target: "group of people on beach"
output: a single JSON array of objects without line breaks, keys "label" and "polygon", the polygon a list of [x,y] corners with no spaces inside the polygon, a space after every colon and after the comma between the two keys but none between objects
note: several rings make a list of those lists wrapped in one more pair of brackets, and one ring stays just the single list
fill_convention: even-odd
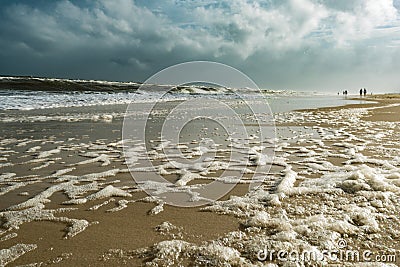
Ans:
[{"label": "group of people on beach", "polygon": [[[367,89],[365,88],[361,88],[359,91],[360,96],[363,97],[361,96],[366,96],[367,94]],[[344,93],[342,94],[346,96],[348,95],[348,91],[346,90],[345,90],[341,93]],[[339,93],[338,94],[339,96]]]}]

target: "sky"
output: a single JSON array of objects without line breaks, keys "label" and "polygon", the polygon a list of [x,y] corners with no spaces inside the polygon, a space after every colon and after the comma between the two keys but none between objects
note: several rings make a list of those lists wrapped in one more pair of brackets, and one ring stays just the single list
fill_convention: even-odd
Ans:
[{"label": "sky", "polygon": [[356,90],[363,86],[374,92],[400,92],[400,0],[263,0],[259,1],[237,0],[198,0],[194,1],[172,0],[157,1],[149,0],[80,0],[35,0],[2,0],[0,6],[0,75],[26,75],[64,78],[143,82],[152,75],[171,65],[194,60],[207,60],[223,63],[238,69],[253,79],[260,88],[311,91],[329,91]]}]

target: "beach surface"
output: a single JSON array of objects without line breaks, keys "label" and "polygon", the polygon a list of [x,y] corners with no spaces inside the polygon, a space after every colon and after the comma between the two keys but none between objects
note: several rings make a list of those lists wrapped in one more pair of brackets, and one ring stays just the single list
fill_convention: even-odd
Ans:
[{"label": "beach surface", "polygon": [[[133,140],[129,151],[138,163],[148,157],[154,164],[156,171],[188,193],[203,184],[220,179],[222,171],[230,171],[232,176],[240,176],[230,192],[221,198],[201,206],[188,208],[169,205],[161,198],[151,197],[132,178],[131,172],[145,180],[150,170],[135,168],[136,161],[128,170],[124,155],[125,143],[121,140],[123,119],[127,105],[110,105],[86,107],[68,107],[40,110],[2,110],[0,117],[0,266],[44,266],[48,265],[65,266],[172,266],[264,266],[292,266],[296,261],[301,266],[398,266],[400,260],[400,98],[395,95],[376,95],[360,99],[354,97],[355,103],[344,106],[280,112],[273,113],[277,136],[264,147],[256,147],[257,131],[250,116],[244,120],[251,133],[245,148],[239,140],[234,140],[212,121],[199,120],[182,130],[179,144],[162,141],[156,136],[166,113],[171,107],[171,102],[161,103],[151,118],[150,127],[155,127],[144,143]],[[211,163],[197,169],[182,165],[169,165],[163,149],[178,149],[188,159],[199,158]],[[351,259],[342,255],[337,259],[324,256],[324,251],[358,252],[359,258]],[[144,186],[154,191],[169,190],[158,184],[144,182]],[[322,259],[297,259],[304,252],[311,252]],[[249,185],[254,177],[263,182],[254,190],[249,190]],[[206,139],[214,139],[211,148],[202,143]],[[266,157],[265,150],[274,151],[274,157]],[[240,100],[230,100],[240,109]],[[277,251],[287,252],[282,260]],[[221,183],[233,183],[226,178]],[[226,165],[234,160],[235,166]],[[137,128],[144,127],[139,122]]]}]

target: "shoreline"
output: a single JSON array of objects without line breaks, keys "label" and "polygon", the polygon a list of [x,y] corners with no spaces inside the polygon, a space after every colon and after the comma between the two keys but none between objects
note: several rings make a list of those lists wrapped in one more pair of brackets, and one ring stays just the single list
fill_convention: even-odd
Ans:
[{"label": "shoreline", "polygon": [[[7,249],[17,244],[36,244],[37,248],[20,256],[10,262],[10,266],[33,263],[57,263],[62,266],[94,264],[112,266],[141,264],[145,261],[161,260],[156,245],[165,240],[184,240],[192,244],[194,251],[224,237],[231,240],[233,233],[239,233],[260,241],[259,231],[263,238],[275,238],[263,224],[270,221],[256,221],[262,205],[255,210],[250,206],[259,207],[257,196],[246,200],[247,184],[239,184],[229,195],[238,196],[240,201],[256,201],[244,205],[243,215],[238,211],[235,203],[229,201],[227,196],[204,211],[200,208],[178,208],[165,205],[163,211],[157,214],[148,214],[157,204],[140,201],[146,194],[136,191],[129,173],[119,172],[114,176],[106,177],[96,180],[87,180],[84,184],[97,184],[101,189],[108,184],[131,193],[132,197],[112,196],[78,205],[65,205],[61,203],[69,200],[64,191],[56,191],[43,202],[46,209],[55,209],[73,207],[78,209],[55,215],[89,221],[90,225],[77,235],[67,239],[62,239],[69,224],[41,220],[21,224],[20,229],[8,231],[1,238],[11,233],[17,233],[15,237],[0,242],[0,249]],[[288,112],[290,116],[278,118],[277,125],[280,136],[277,159],[285,157],[285,161],[298,176],[286,191],[287,198],[279,198],[279,206],[267,201],[264,208],[271,218],[279,218],[279,211],[285,211],[291,220],[282,219],[281,223],[299,234],[294,221],[302,219],[305,225],[312,224],[306,219],[316,216],[318,209],[311,204],[316,203],[327,210],[327,214],[342,222],[336,207],[328,203],[337,201],[322,191],[311,193],[293,193],[308,184],[310,189],[316,186],[313,182],[337,170],[344,171],[344,161],[352,159],[350,148],[354,144],[357,153],[375,160],[383,160],[383,156],[374,155],[375,146],[384,141],[374,140],[374,135],[383,134],[380,129],[379,122],[398,123],[400,119],[395,115],[400,106],[382,107],[395,103],[400,103],[400,99],[391,100],[371,98],[379,104],[353,104],[340,107],[332,107]],[[115,169],[126,169],[120,158],[119,130],[120,118],[109,122],[78,122],[71,124],[67,122],[45,122],[42,129],[27,125],[15,125],[15,129],[3,129],[3,137],[8,130],[9,141],[2,139],[2,151],[10,151],[1,155],[8,160],[1,162],[15,164],[1,167],[1,175],[14,172],[17,176],[3,177],[2,188],[23,181],[27,184],[0,196],[3,208],[26,201],[55,184],[53,178],[46,178],[56,171],[77,163],[93,158],[92,152],[106,155],[111,163],[101,167],[106,161],[96,161],[82,165],[72,165],[75,169],[66,174],[79,176]],[[288,173],[286,165],[273,165],[271,171],[271,185],[264,184],[267,197],[273,196]],[[377,220],[381,237],[396,237],[388,229],[396,226],[389,222]],[[321,159],[311,163],[303,160],[313,156],[312,150],[319,157],[322,149],[331,154],[325,158],[334,168],[327,163],[321,163]],[[352,206],[353,193],[345,191],[339,194],[332,194]],[[387,137],[392,143],[385,141],[386,149],[399,148],[400,144],[390,138],[398,133],[398,128]],[[124,209],[116,212],[106,211],[119,206],[119,200],[136,200]],[[400,210],[399,206],[391,202],[395,210],[380,211],[379,216],[391,216]],[[39,158],[40,152],[58,150],[43,157],[44,161],[31,161]],[[363,245],[347,234],[350,245],[359,246]],[[365,142],[357,139],[364,138],[370,146],[358,151],[357,147]],[[309,209],[308,213],[297,214],[293,207]],[[223,245],[240,251],[233,241],[229,241]],[[94,211],[88,210],[111,199],[115,199]],[[167,230],[156,230],[166,222],[172,223]],[[338,117],[348,120],[350,115],[355,117],[354,125],[350,120],[341,122]],[[359,232],[363,225],[353,225],[352,231]],[[346,142],[348,147],[335,146],[335,142]],[[143,255],[138,249],[146,247],[148,251]],[[357,113],[362,108],[381,107],[364,111]],[[394,249],[400,251],[399,243],[393,243]],[[370,245],[376,251],[378,245],[371,241]],[[391,247],[385,240],[380,246]],[[335,153],[345,155],[345,158],[335,157]],[[83,191],[83,195],[89,195],[94,191]],[[234,242],[247,242],[251,242],[245,238]],[[39,175],[35,177],[21,178],[32,174]],[[218,257],[209,254],[204,250],[206,257]],[[357,168],[361,166],[356,162],[352,167]],[[50,165],[32,171],[47,163]],[[375,202],[367,199],[365,205]],[[248,231],[252,227],[258,231],[254,232]],[[343,130],[335,135],[335,129]],[[321,137],[311,138],[316,133]],[[339,191],[344,186],[339,182]],[[365,163],[372,168],[375,164]],[[18,127],[26,127],[18,132]],[[376,129],[376,133],[367,132]],[[190,260],[181,255],[183,260]],[[319,145],[322,140],[324,146]]]}]

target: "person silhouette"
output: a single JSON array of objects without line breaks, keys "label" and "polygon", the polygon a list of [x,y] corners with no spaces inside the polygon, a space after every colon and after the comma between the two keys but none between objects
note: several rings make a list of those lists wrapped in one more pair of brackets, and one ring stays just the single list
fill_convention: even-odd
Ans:
[{"label": "person silhouette", "polygon": [[366,96],[367,92],[366,88],[364,88],[364,92],[363,90],[364,96]]},{"label": "person silhouette", "polygon": [[359,92],[360,96],[362,96],[363,92],[363,91],[362,87]]}]

